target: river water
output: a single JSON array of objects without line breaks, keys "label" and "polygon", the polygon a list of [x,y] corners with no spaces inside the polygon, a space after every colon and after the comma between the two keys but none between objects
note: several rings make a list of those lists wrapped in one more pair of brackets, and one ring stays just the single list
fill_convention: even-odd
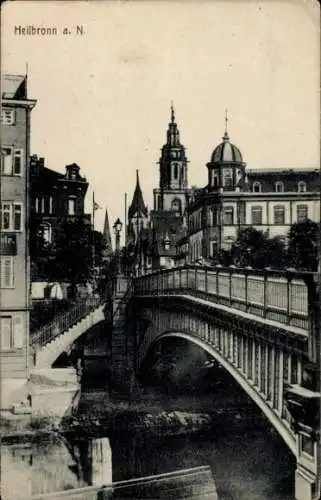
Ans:
[{"label": "river water", "polygon": [[[219,403],[223,412],[218,428],[203,434],[160,436],[127,430],[126,434],[117,433],[102,435],[98,438],[58,437],[10,445],[1,446],[2,500],[24,500],[32,495],[53,491],[59,491],[89,485],[101,485],[132,478],[167,472],[197,466],[210,465],[217,490],[219,500],[294,500],[294,482],[295,460],[285,444],[264,418],[257,418],[258,411],[233,382],[216,373],[209,378],[224,381],[219,384],[205,384],[203,377],[199,385],[193,380],[194,391],[180,389],[169,396],[153,386],[146,390],[142,405],[150,406],[149,410],[155,413],[174,410],[196,412],[206,412]],[[99,403],[103,408],[109,396],[101,392],[90,391],[83,395],[80,406],[80,411],[90,414]],[[234,415],[238,425],[231,425],[231,420],[227,416],[228,411]],[[241,405],[245,410],[240,414],[237,409]],[[207,386],[207,390],[202,392],[199,388]]]}]

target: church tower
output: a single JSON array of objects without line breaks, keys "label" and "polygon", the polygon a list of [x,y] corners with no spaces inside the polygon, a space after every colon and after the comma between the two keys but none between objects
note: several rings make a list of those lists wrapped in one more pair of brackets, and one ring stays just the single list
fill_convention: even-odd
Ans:
[{"label": "church tower", "polygon": [[159,188],[154,189],[154,210],[159,211],[171,211],[181,215],[183,214],[187,203],[189,194],[187,172],[187,165],[188,161],[185,152],[185,148],[180,142],[180,134],[175,119],[174,109],[172,104],[171,109],[171,117],[167,132],[167,142],[162,148],[159,163]]},{"label": "church tower", "polygon": [[132,202],[128,210],[128,222],[127,233],[128,243],[134,243],[138,241],[139,234],[143,228],[147,226],[148,216],[148,211],[143,199],[142,191],[140,186],[138,169],[136,172],[136,185],[133,197]]}]

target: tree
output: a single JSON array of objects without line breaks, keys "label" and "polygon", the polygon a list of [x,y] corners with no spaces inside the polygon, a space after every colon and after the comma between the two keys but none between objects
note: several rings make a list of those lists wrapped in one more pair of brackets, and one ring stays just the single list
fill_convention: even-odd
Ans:
[{"label": "tree", "polygon": [[308,219],[306,221],[293,224],[290,229],[288,237],[288,257],[290,266],[298,270],[313,271],[317,271],[317,247],[319,228],[318,224]]},{"label": "tree", "polygon": [[262,269],[266,267],[282,268],[287,264],[287,257],[285,244],[280,237],[269,238],[267,233],[264,233],[253,228],[249,227],[240,231],[236,240],[231,249],[231,256],[233,263],[242,267],[250,266],[256,269]]},{"label": "tree", "polygon": [[49,281],[65,281],[70,282],[74,289],[77,284],[84,284],[94,276],[93,261],[93,245],[95,249],[95,267],[101,267],[104,247],[103,235],[97,231],[93,232],[92,227],[84,221],[82,217],[72,220],[61,219],[58,223],[53,236],[53,242],[49,244],[45,242],[37,228],[37,224],[33,224],[30,230],[30,253],[32,261],[42,270],[41,275]]}]

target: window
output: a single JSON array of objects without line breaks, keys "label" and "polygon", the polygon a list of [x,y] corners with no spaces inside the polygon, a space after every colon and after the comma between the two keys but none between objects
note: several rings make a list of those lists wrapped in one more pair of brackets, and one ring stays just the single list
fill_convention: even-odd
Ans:
[{"label": "window", "polygon": [[18,175],[18,176],[22,175],[22,150],[15,150],[14,152],[13,171],[13,175]]},{"label": "window", "polygon": [[13,288],[14,284],[14,260],[13,256],[1,256],[0,260],[1,264],[1,265],[0,288]]},{"label": "window", "polygon": [[49,198],[49,214],[52,214],[53,208],[53,198],[51,195]]},{"label": "window", "polygon": [[45,213],[45,199],[46,198],[42,197],[40,198],[41,212],[41,213]]},{"label": "window", "polygon": [[14,151],[12,147],[3,147],[1,150],[1,175],[8,175],[21,176],[23,168],[23,149],[15,149]]},{"label": "window", "polygon": [[309,206],[301,204],[303,205],[297,205],[297,222],[304,222],[308,217],[308,207]]},{"label": "window", "polygon": [[300,181],[299,183],[298,181],[298,192],[306,192],[306,183],[304,181]]},{"label": "window", "polygon": [[253,225],[258,225],[262,224],[262,207],[258,206],[253,206],[251,209],[252,226]]},{"label": "window", "polygon": [[283,182],[279,181],[277,181],[275,185],[276,191],[276,192],[281,193],[279,192],[284,192],[284,186]]},{"label": "window", "polygon": [[16,314],[13,318],[10,316],[4,316],[0,317],[1,344],[1,351],[9,350],[13,348],[22,348],[24,344],[24,338],[23,333],[24,333],[22,317]]},{"label": "window", "polygon": [[6,175],[11,175],[12,169],[12,148],[7,147],[1,149],[1,174]]},{"label": "window", "polygon": [[252,191],[256,193],[262,192],[261,191],[261,183],[256,181],[256,182],[253,183]]},{"label": "window", "polygon": [[35,199],[35,212],[38,213],[39,209],[39,199],[37,196]]},{"label": "window", "polygon": [[174,169],[173,176],[176,181],[178,177],[178,166],[175,162],[174,167]]},{"label": "window", "polygon": [[178,199],[174,199],[171,204],[171,210],[180,214],[181,214],[181,201]]},{"label": "window", "polygon": [[71,198],[69,198],[68,203],[68,214],[71,215],[75,215],[75,199]]},{"label": "window", "polygon": [[233,207],[225,207],[223,211],[223,223],[226,225],[232,225],[233,223]]},{"label": "window", "polygon": [[2,108],[1,111],[1,124],[6,125],[14,125],[15,121],[15,110],[13,109],[8,109]]},{"label": "window", "polygon": [[2,316],[0,319],[1,342],[1,350],[7,350],[11,349],[13,345],[12,318],[13,317],[7,316],[9,317]]},{"label": "window", "polygon": [[233,186],[232,174],[229,170],[224,172],[224,187],[227,189],[231,189]]},{"label": "window", "polygon": [[214,257],[216,255],[217,251],[217,242],[216,240],[212,240],[210,243],[210,251],[211,257]]},{"label": "window", "polygon": [[40,231],[39,231],[45,243],[50,243],[51,241],[51,225],[48,223],[44,223],[40,225]]},{"label": "window", "polygon": [[13,202],[2,202],[1,207],[1,230],[6,231],[22,231],[22,204]]},{"label": "window", "polygon": [[275,206],[274,209],[274,224],[279,225],[283,225],[285,222],[285,209],[283,205],[279,205],[281,206]]}]

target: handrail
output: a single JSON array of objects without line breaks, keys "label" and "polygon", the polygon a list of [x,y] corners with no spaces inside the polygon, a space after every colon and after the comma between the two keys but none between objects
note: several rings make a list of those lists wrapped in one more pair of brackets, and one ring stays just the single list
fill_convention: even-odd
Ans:
[{"label": "handrail", "polygon": [[74,324],[85,317],[87,314],[95,309],[106,301],[106,296],[99,297],[89,296],[84,299],[80,300],[70,309],[62,313],[60,313],[49,323],[41,327],[30,335],[30,345],[34,347],[45,345],[59,335],[70,328]]},{"label": "handrail", "polygon": [[179,294],[184,290],[190,294],[230,307],[252,314],[305,330],[309,330],[309,308],[310,298],[313,294],[313,273],[297,273],[289,271],[288,273],[279,273],[272,271],[260,273],[253,270],[216,267],[212,268],[197,266],[182,266],[151,273],[134,278],[135,295]]},{"label": "handrail", "polygon": [[[69,310],[59,314],[50,322],[34,332],[30,336],[30,345],[35,348],[44,346],[57,337],[66,331],[72,326],[82,319],[99,306],[105,303],[108,297],[104,295],[97,297],[89,296],[79,301]],[[127,298],[132,289],[130,280],[123,298]],[[113,320],[120,307],[119,303],[113,313],[112,318]]]}]

